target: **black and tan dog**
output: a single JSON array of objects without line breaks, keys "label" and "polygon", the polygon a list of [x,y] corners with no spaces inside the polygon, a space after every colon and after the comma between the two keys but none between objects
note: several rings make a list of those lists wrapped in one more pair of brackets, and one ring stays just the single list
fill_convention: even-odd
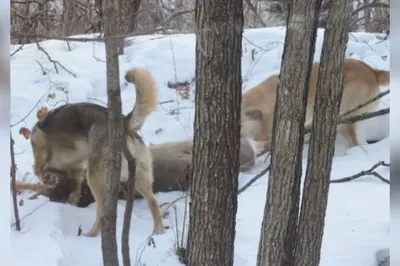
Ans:
[{"label": "black and tan dog", "polygon": [[[39,177],[43,184],[53,188],[59,181],[60,175],[52,173],[45,169],[57,169],[65,172],[69,179],[77,181],[71,184],[74,188],[68,197],[68,202],[76,205],[81,197],[81,185],[86,174],[87,183],[97,203],[96,219],[90,231],[84,235],[93,237],[98,235],[101,229],[101,221],[105,182],[107,173],[109,148],[108,140],[107,109],[98,105],[90,103],[79,103],[61,106],[49,112],[46,117],[37,123],[32,130],[31,141],[34,157],[34,173]],[[123,123],[127,148],[136,161],[136,189],[147,201],[153,217],[155,234],[165,233],[159,207],[152,190],[153,182],[153,171],[151,154],[148,148],[137,133],[142,126],[147,116],[151,114],[156,108],[158,103],[158,88],[152,76],[146,69],[134,68],[127,72],[125,79],[129,82],[134,83],[136,88],[136,99],[135,108],[127,116],[123,116]],[[127,159],[122,154],[121,180],[126,181],[128,177]]]},{"label": "black and tan dog", "polygon": [[[150,145],[150,150],[153,161],[153,171],[154,177],[153,192],[187,191],[189,187],[188,173],[189,174],[192,152],[193,145],[191,140],[179,141]],[[77,184],[75,179],[69,179],[66,173],[63,173],[56,169],[46,169],[43,173],[44,176],[49,174],[57,176],[59,180],[57,185],[53,187],[45,187],[39,184],[34,184],[19,182],[17,184],[17,190],[26,190],[37,191],[37,195],[42,195],[49,197],[50,201],[73,204],[79,207],[85,207],[95,201],[85,179],[81,185],[81,195],[78,203],[73,202],[69,202],[69,196],[74,190]],[[246,171],[254,166],[256,157],[255,150],[250,141],[246,138],[242,138],[240,144],[240,171]],[[126,182],[121,182],[121,186],[119,195],[119,199],[126,199]],[[135,198],[141,198],[140,193],[135,193]]]}]

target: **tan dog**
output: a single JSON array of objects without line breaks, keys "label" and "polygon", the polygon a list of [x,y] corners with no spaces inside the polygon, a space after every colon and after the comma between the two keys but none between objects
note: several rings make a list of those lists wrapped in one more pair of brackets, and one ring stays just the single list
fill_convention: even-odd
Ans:
[{"label": "tan dog", "polygon": [[[66,172],[68,177],[77,180],[75,190],[68,196],[68,202],[77,204],[81,196],[81,185],[85,175],[83,171],[87,170],[86,178],[91,191],[97,203],[96,219],[94,224],[86,236],[96,236],[100,233],[105,181],[107,175],[108,163],[108,139],[107,108],[88,103],[82,103],[62,106],[49,112],[45,118],[37,123],[32,131],[31,141],[35,160],[34,169],[35,173],[43,183],[52,186],[58,183],[59,175],[43,174],[48,166]],[[158,102],[158,88],[151,74],[146,69],[133,68],[124,76],[127,81],[135,84],[137,93],[135,106],[134,110],[123,119],[126,142],[128,149],[136,160],[136,189],[147,201],[151,210],[156,234],[160,234],[164,232],[160,210],[152,190],[153,177],[151,156],[150,151],[136,132],[141,128],[147,116],[156,109]],[[121,170],[121,180],[126,181],[128,177],[127,160],[123,155]]]},{"label": "tan dog", "polygon": [[[241,135],[252,138],[256,141],[256,146],[257,154],[265,150],[270,150],[271,147],[273,123],[279,77],[278,75],[273,75],[262,82],[245,93],[242,98],[241,120],[242,122]],[[344,84],[342,100],[339,113],[341,114],[362,104],[374,97],[380,92],[379,86],[389,84],[390,75],[390,71],[377,70],[372,68],[362,61],[351,59],[345,59],[344,64]],[[312,123],[316,93],[318,71],[319,67],[319,63],[314,63],[311,71],[307,105],[306,112],[306,120],[305,125],[309,125]],[[359,145],[360,141],[356,131],[357,123],[338,125],[338,133],[344,137],[348,143],[348,148]],[[352,115],[358,115],[367,112],[371,112],[377,108],[379,101],[376,101],[352,113]]]}]

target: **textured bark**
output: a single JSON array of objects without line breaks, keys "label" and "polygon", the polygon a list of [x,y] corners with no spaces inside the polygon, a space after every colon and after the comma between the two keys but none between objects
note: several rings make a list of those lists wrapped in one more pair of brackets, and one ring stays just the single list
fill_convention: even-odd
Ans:
[{"label": "textured bark", "polygon": [[200,266],[233,265],[238,183],[240,134],[241,72],[242,37],[243,27],[243,8],[241,0],[223,0],[219,1],[207,0],[197,0],[195,17],[197,25],[196,42],[196,89],[195,128],[191,175],[190,193],[191,197],[188,240],[188,266]]},{"label": "textured bark", "polygon": [[[119,266],[116,236],[116,228],[117,206],[120,182],[121,168],[122,150],[124,138],[121,111],[121,100],[119,82],[119,72],[118,47],[116,39],[109,39],[105,42],[106,52],[106,59],[107,63],[106,67],[107,77],[108,115],[108,139],[110,147],[108,172],[105,187],[105,192],[104,207],[102,221],[102,228],[101,232],[103,259],[104,266]],[[104,36],[107,37],[112,36],[116,31],[116,18],[117,6],[114,0],[103,0]]]},{"label": "textured bark", "polygon": [[320,255],[328,196],[330,177],[335,144],[337,123],[343,88],[343,68],[345,52],[348,39],[348,29],[350,22],[350,9],[347,0],[336,0],[331,2],[331,7],[328,16],[321,57],[321,61],[317,86],[316,100],[308,158],[308,162],[302,198],[301,209],[296,242],[295,259],[295,265],[302,266],[315,266],[319,265]]},{"label": "textured bark", "polygon": [[278,86],[274,122],[271,158],[271,168],[265,209],[258,252],[257,265],[266,265],[270,266],[293,265],[294,246],[296,233],[296,223],[298,216],[300,189],[300,183],[302,172],[302,156],[306,102],[307,98],[310,72],[315,48],[316,33],[321,1],[317,0],[304,1],[300,0],[293,0],[289,5],[289,14],[280,77],[280,82]]}]

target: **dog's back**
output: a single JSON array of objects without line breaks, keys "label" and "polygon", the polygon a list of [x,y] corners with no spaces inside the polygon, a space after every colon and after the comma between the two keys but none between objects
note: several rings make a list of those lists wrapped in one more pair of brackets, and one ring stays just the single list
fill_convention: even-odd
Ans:
[{"label": "dog's back", "polygon": [[[279,76],[273,75],[245,93],[242,102],[242,125],[241,134],[257,141],[256,145],[257,153],[262,150],[270,148],[272,136],[272,131]],[[379,92],[379,86],[388,85],[390,76],[389,71],[377,70],[371,67],[362,61],[353,59],[345,59],[344,64],[344,86],[340,113],[343,113],[358,106],[376,96]],[[306,125],[309,125],[312,121],[317,85],[319,63],[314,63],[310,75],[306,117]],[[358,141],[355,131],[356,124],[339,125],[339,132],[344,135],[351,146],[358,145]],[[351,114],[354,115],[375,110],[380,101],[376,101],[357,111]]]},{"label": "dog's back", "polygon": [[105,124],[107,121],[107,108],[91,103],[77,103],[75,104],[67,104],[56,108],[48,112],[46,116],[35,124],[32,130],[31,138],[31,143],[34,155],[34,172],[39,177],[46,162],[56,168],[65,169],[83,161],[87,154],[87,137],[90,127],[96,123]]}]

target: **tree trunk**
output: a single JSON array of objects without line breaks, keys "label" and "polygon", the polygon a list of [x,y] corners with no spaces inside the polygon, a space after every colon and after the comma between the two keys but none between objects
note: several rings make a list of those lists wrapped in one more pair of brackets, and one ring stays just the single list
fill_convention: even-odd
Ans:
[{"label": "tree trunk", "polygon": [[63,31],[63,36],[70,36],[72,33],[73,28],[74,30],[74,25],[75,7],[75,2],[74,2],[70,0],[64,0],[63,3],[62,23]]},{"label": "tree trunk", "polygon": [[241,0],[223,0],[219,1],[207,0],[201,1],[197,0],[195,17],[197,25],[196,42],[196,85],[195,131],[191,172],[189,233],[188,234],[188,266],[197,266],[233,265],[238,183],[239,164],[240,127],[241,83],[241,65],[243,18],[243,5]]},{"label": "tree trunk", "polygon": [[289,5],[289,12],[280,77],[277,93],[277,99],[274,120],[271,159],[271,168],[265,209],[258,252],[257,265],[292,265],[293,261],[296,226],[298,216],[300,189],[300,183],[302,172],[302,154],[304,134],[305,110],[308,92],[309,78],[314,55],[317,26],[319,15],[321,0],[304,1],[300,0],[293,0]]},{"label": "tree trunk", "polygon": [[319,265],[320,255],[323,233],[325,216],[328,198],[329,184],[336,137],[337,122],[343,89],[343,68],[345,52],[348,39],[348,30],[350,22],[350,9],[347,0],[337,0],[332,1],[328,17],[322,50],[320,67],[318,75],[317,90],[312,129],[306,174],[302,198],[301,210],[297,234],[295,256],[296,266],[315,266]]},{"label": "tree trunk", "polygon": [[127,183],[127,194],[123,225],[121,241],[122,254],[123,260],[123,266],[131,266],[129,243],[130,226],[133,207],[134,199],[135,184],[136,164],[136,159],[133,157],[128,148],[127,145],[124,145],[124,155],[127,160],[128,164],[128,169],[129,175]]},{"label": "tree trunk", "polygon": [[[140,6],[141,0],[120,0],[118,1],[119,5],[119,10],[120,22],[118,28],[118,32],[120,35],[129,34],[133,32],[136,27],[136,19]],[[120,55],[124,54],[124,38],[120,38],[118,44],[119,53]]]},{"label": "tree trunk", "polygon": [[[105,188],[104,210],[103,211],[101,237],[102,235],[102,244],[103,260],[104,266],[118,266],[118,253],[116,237],[116,228],[117,206],[120,182],[122,149],[124,142],[123,126],[121,116],[121,100],[119,82],[119,71],[118,50],[117,39],[109,39],[105,41],[106,55],[106,60],[108,107],[108,133],[109,137],[108,139],[110,147],[108,173]],[[116,1],[110,0],[103,0],[104,35],[106,38],[115,34],[118,21]]]}]

